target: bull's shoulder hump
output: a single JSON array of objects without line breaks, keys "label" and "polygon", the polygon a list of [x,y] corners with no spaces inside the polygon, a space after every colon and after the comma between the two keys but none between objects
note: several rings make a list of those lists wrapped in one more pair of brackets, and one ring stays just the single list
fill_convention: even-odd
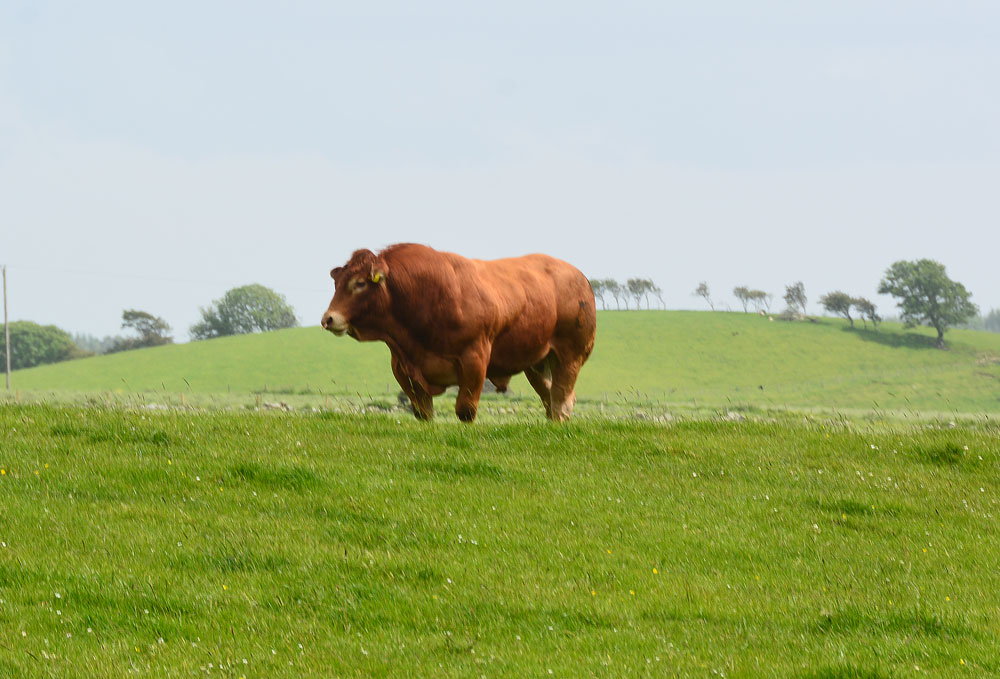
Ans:
[{"label": "bull's shoulder hump", "polygon": [[379,252],[380,256],[399,257],[425,257],[444,254],[426,245],[415,243],[406,242],[404,243],[397,243],[386,247]]},{"label": "bull's shoulder hump", "polygon": [[558,258],[542,253],[534,253],[525,255],[484,261],[483,264],[515,268],[520,267],[537,270],[553,270],[568,269],[577,270],[572,264]]}]

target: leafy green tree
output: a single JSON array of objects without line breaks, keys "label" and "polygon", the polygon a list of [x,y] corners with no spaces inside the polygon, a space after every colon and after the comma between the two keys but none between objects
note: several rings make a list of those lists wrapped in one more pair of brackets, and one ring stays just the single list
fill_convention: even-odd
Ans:
[{"label": "leafy green tree", "polygon": [[714,304],[711,298],[711,295],[709,287],[705,281],[701,281],[693,293],[693,295],[702,297],[709,305],[711,310],[714,311]]},{"label": "leafy green tree", "polygon": [[889,294],[897,298],[897,305],[901,311],[901,318],[908,328],[923,324],[934,328],[937,332],[937,347],[944,350],[944,333],[950,327],[964,322],[978,313],[978,307],[971,300],[971,294],[962,284],[948,278],[943,264],[929,259],[912,261],[898,260],[887,270],[877,290],[881,294]]},{"label": "leafy green tree", "polygon": [[864,324],[867,329],[867,321],[871,321],[875,330],[877,330],[877,325],[883,319],[878,315],[876,305],[866,298],[860,297],[852,299],[852,305],[858,312]]},{"label": "leafy green tree", "polygon": [[786,286],[786,291],[784,297],[788,310],[795,314],[801,313],[802,316],[807,316],[807,310],[806,308],[807,300],[804,289],[804,284],[800,281],[794,284]]},{"label": "leafy green tree", "polygon": [[111,353],[172,343],[174,339],[167,334],[172,330],[166,321],[147,312],[133,309],[123,310],[122,317],[122,328],[135,330],[138,337],[117,337],[106,352]]},{"label": "leafy green tree", "polygon": [[[58,362],[90,355],[90,353],[79,348],[73,341],[69,333],[53,325],[44,326],[28,321],[12,321],[10,325],[11,369],[21,369],[43,364]],[[0,356],[3,356],[6,350],[4,327],[0,323]]]},{"label": "leafy green tree", "polygon": [[191,338],[197,340],[223,336],[267,331],[298,326],[293,309],[282,295],[262,285],[254,284],[231,289],[220,299],[215,301],[207,308],[201,308],[202,320],[190,327]]},{"label": "leafy green tree", "polygon": [[851,315],[851,310],[855,300],[851,296],[844,292],[840,291],[834,291],[820,297],[819,301],[825,310],[831,313],[845,317],[849,322],[851,327],[854,327],[854,321]]}]

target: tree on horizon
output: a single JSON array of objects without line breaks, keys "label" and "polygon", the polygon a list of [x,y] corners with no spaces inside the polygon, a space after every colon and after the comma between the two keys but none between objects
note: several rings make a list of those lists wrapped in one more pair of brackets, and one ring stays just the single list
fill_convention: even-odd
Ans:
[{"label": "tree on horizon", "polygon": [[878,293],[891,295],[897,298],[897,305],[901,311],[901,319],[907,327],[926,325],[934,328],[937,332],[936,348],[945,349],[944,334],[950,327],[963,323],[978,313],[978,306],[971,301],[971,293],[960,283],[949,278],[943,264],[928,258],[914,261],[900,260],[891,265],[879,285]]}]

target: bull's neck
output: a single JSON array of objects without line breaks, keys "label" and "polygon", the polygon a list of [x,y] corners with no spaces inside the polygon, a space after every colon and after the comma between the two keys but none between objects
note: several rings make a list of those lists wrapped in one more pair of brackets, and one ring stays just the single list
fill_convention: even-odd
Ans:
[{"label": "bull's neck", "polygon": [[366,341],[381,341],[387,344],[392,352],[414,358],[419,357],[424,353],[424,349],[414,338],[410,329],[390,316],[384,322],[363,329]]}]

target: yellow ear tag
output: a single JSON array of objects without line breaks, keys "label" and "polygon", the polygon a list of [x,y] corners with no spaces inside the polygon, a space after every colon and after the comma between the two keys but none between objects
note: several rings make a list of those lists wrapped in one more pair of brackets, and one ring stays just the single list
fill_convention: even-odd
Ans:
[{"label": "yellow ear tag", "polygon": [[379,283],[381,279],[381,275],[379,272],[375,272],[371,277],[371,281],[374,283]]}]

